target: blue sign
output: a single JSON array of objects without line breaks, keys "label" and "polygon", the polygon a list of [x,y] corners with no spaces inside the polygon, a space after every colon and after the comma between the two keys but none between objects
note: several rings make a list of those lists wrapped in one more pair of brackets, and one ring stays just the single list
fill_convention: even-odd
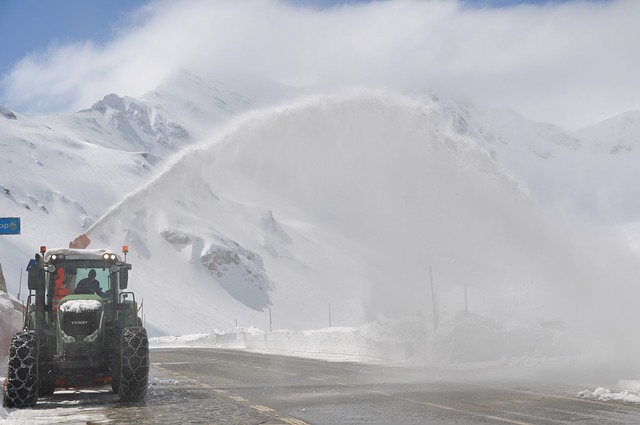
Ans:
[{"label": "blue sign", "polygon": [[21,229],[20,222],[20,217],[0,217],[0,235],[16,235],[20,234]]}]

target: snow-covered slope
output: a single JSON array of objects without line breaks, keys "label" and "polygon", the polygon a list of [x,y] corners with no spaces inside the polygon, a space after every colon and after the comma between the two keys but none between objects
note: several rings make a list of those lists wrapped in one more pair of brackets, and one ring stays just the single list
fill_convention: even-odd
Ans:
[{"label": "snow-covered slope", "polygon": [[[640,216],[640,193],[635,181],[639,179],[636,154],[630,148],[640,136],[640,127],[637,113],[628,113],[575,133],[570,133],[552,124],[532,122],[512,111],[483,108],[477,105],[448,101],[444,99],[439,102],[452,127],[457,134],[482,148],[497,162],[503,171],[517,179],[522,187],[540,201],[551,204],[560,205],[578,215],[585,215],[596,221],[607,223],[622,223],[635,220]],[[614,154],[623,151],[628,154]]]},{"label": "snow-covered slope", "polygon": [[582,176],[583,182],[582,189],[584,194],[590,193],[592,197],[591,206],[602,217],[613,223],[621,224],[640,220],[640,187],[636,183],[640,178],[640,169],[638,165],[640,158],[640,111],[631,111],[619,115],[592,126],[580,130],[575,133],[583,142],[587,151],[591,153],[582,163]]},{"label": "snow-covered slope", "polygon": [[[167,80],[167,85],[138,99],[111,94],[98,101],[90,109],[71,114],[52,114],[37,116],[28,116],[16,113],[5,107],[0,110],[0,206],[1,216],[16,216],[22,218],[22,235],[18,237],[5,237],[0,242],[0,257],[5,265],[10,292],[17,294],[19,285],[18,272],[39,245],[64,246],[129,193],[133,192],[152,176],[157,165],[194,142],[196,137],[225,121],[234,114],[252,106],[250,102],[223,85],[219,88],[204,82],[187,73],[182,73]],[[180,119],[185,119],[189,129],[182,124]]]},{"label": "snow-covered slope", "polygon": [[635,152],[636,155],[640,144],[640,111],[631,111],[611,118],[602,122],[577,131],[576,134],[595,150],[615,155]]}]

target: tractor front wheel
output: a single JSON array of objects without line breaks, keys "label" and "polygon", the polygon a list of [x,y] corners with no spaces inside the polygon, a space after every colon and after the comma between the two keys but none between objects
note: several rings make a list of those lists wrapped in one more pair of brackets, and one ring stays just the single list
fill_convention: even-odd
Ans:
[{"label": "tractor front wheel", "polygon": [[32,407],[37,403],[38,395],[38,364],[39,346],[38,335],[33,331],[26,331],[14,334],[10,343],[8,367],[7,370],[8,374],[3,403],[5,407],[16,408]]},{"label": "tractor front wheel", "polygon": [[147,393],[149,370],[150,363],[149,356],[149,349],[148,338],[146,329],[139,327],[129,327],[124,329],[121,336],[120,363],[114,374],[114,382],[121,400],[126,402],[137,401],[143,399]]}]

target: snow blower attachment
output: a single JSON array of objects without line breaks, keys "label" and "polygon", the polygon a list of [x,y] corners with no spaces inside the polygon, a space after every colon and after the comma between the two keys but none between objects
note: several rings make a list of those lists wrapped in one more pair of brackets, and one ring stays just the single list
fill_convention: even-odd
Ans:
[{"label": "snow blower attachment", "polygon": [[149,368],[149,353],[147,332],[142,326],[134,293],[126,291],[131,264],[126,262],[127,247],[123,247],[124,261],[116,252],[100,249],[50,249],[42,246],[40,252],[31,260],[27,269],[29,293],[24,330],[15,334],[11,340],[3,403],[7,407],[20,408],[34,406],[40,396],[51,395],[57,387],[74,388],[110,384],[122,401],[136,401],[144,398],[147,391]]}]

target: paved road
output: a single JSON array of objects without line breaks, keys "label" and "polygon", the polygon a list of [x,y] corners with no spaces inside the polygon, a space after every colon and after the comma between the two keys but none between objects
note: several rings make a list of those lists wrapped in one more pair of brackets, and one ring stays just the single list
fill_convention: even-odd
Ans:
[{"label": "paved road", "polygon": [[152,350],[153,365],[148,399],[143,403],[130,405],[120,403],[115,395],[103,388],[88,392],[58,391],[52,396],[41,400],[36,408],[10,412],[6,424],[93,423],[171,424],[176,423],[257,424],[428,424],[636,424],[640,423],[640,406],[625,403],[590,401],[577,397],[578,391],[586,388],[542,382],[504,381],[465,382],[461,379],[444,379],[425,369],[328,362],[226,350],[182,348]]}]

